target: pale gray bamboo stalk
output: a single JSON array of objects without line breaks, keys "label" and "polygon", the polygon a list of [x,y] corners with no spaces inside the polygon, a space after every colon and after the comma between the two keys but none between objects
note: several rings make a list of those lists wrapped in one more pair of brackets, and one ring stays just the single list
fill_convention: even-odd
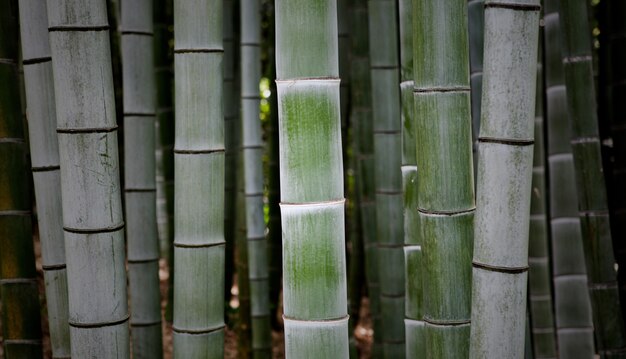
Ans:
[{"label": "pale gray bamboo stalk", "polygon": [[129,341],[124,238],[124,227],[119,174],[118,143],[106,0],[48,0],[47,7],[54,80],[58,140],[60,160],[63,218],[69,301],[69,318],[72,358],[100,357],[129,358]]},{"label": "pale gray bamboo stalk", "polygon": [[261,25],[260,0],[242,0],[240,8],[240,18],[241,40],[240,44],[241,58],[241,128],[242,148],[244,164],[244,177],[248,258],[248,273],[250,282],[252,339],[253,358],[271,358],[271,339],[269,297],[269,287],[267,241],[265,235],[264,210],[264,191],[262,160],[264,146],[261,133],[259,84],[261,77],[261,61],[260,57]]},{"label": "pale gray bamboo stalk", "polygon": [[566,89],[562,61],[562,35],[560,31],[559,0],[544,0],[544,19],[546,106],[549,193],[552,258],[552,271],[554,287],[554,306],[557,335],[558,356],[562,358],[592,358],[595,352],[591,307],[590,300],[587,289],[587,280],[580,222],[578,214],[578,204],[572,148],[570,143],[571,133],[567,111]]},{"label": "pale gray bamboo stalk", "polygon": [[174,1],[175,64],[175,179],[175,231],[174,250],[175,254],[174,287],[174,358],[206,357],[211,358],[222,358],[224,354],[224,278],[225,256],[224,223],[224,164],[223,71],[222,67],[223,49],[223,9],[221,0]]},{"label": "pale gray bamboo stalk", "polygon": [[403,256],[403,210],[401,156],[401,121],[399,77],[397,3],[393,0],[370,0],[368,4],[370,47],[370,58],[375,159],[376,214],[378,250],[378,265],[380,285],[380,301],[382,321],[381,334],[385,357],[405,357],[404,304],[405,298]]},{"label": "pale gray bamboo stalk", "polygon": [[474,214],[474,195],[468,47],[467,22],[467,0],[458,0],[442,2],[438,0],[419,0],[413,3],[414,89],[417,163],[419,171],[418,176],[418,207],[422,237],[423,265],[423,320],[425,324],[426,358],[463,358],[468,356],[470,328],[471,282],[471,260]]},{"label": "pale gray bamboo stalk", "polygon": [[425,358],[425,343],[424,339],[425,325],[423,318],[423,301],[421,269],[422,261],[421,243],[417,197],[417,180],[418,174],[416,154],[413,90],[414,86],[413,73],[414,62],[413,53],[413,27],[412,0],[399,0],[400,58],[401,96],[402,114],[402,164],[401,168],[403,185],[404,215],[404,235],[405,291],[406,295],[405,310],[405,327],[406,357],[411,358]]},{"label": "pale gray bamboo stalk", "polygon": [[528,239],[533,157],[537,58],[540,0],[485,0],[485,42],[483,84],[477,177],[477,207],[475,223],[472,300],[472,323],[470,349],[470,358],[524,358],[527,310]]},{"label": "pale gray bamboo stalk", "polygon": [[287,358],[349,358],[345,247],[345,233],[342,153],[341,149],[340,88],[338,58],[337,9],[336,0],[311,1],[306,0],[277,0],[276,5],[276,57],[279,122],[281,189],[281,210],[283,237],[285,352]]},{"label": "pale gray bamboo stalk", "polygon": [[38,0],[19,0],[21,37],[27,112],[31,154],[31,161],[35,190],[35,196],[37,205],[38,221],[48,318],[51,350],[53,358],[62,358],[71,356],[69,325],[68,320],[68,301],[64,238],[63,234],[59,154],[56,130],[56,119],[51,57],[48,30],[46,3]]},{"label": "pale gray bamboo stalk", "polygon": [[125,207],[131,316],[130,323],[132,339],[132,353],[134,358],[152,358],[157,359],[162,357],[161,311],[159,279],[159,247],[156,217],[156,170],[155,160],[156,91],[154,74],[152,0],[134,0],[121,2],[121,33],[123,88],[124,123]]},{"label": "pale gray bamboo stalk", "polygon": [[470,65],[471,104],[472,118],[472,134],[474,162],[475,168],[477,168],[478,148],[478,140],[480,124],[481,110],[481,102],[483,75],[484,29],[484,0],[468,0],[468,27],[469,43]]}]

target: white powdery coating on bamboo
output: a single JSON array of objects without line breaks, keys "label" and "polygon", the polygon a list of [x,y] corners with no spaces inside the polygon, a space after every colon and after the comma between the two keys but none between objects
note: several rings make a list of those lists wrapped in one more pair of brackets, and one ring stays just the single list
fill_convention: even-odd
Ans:
[{"label": "white powdery coating on bamboo", "polygon": [[349,358],[348,323],[349,319],[346,317],[338,320],[326,321],[301,321],[284,318],[285,328],[285,354],[287,358],[309,359],[328,358]]}]

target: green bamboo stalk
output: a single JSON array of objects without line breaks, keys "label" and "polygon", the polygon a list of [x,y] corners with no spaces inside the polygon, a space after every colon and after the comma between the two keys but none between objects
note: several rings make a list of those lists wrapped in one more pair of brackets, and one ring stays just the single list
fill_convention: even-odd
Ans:
[{"label": "green bamboo stalk", "polygon": [[240,44],[241,52],[241,127],[242,149],[244,161],[244,173],[246,209],[246,233],[248,252],[248,268],[251,302],[252,348],[254,358],[266,358],[271,357],[271,339],[269,301],[269,286],[267,248],[267,241],[265,237],[264,207],[263,198],[264,194],[262,160],[264,149],[261,133],[259,84],[261,77],[260,41],[261,19],[260,0],[243,0],[240,7],[241,40]]},{"label": "green bamboo stalk", "polygon": [[530,207],[528,276],[529,306],[531,322],[531,331],[534,355],[538,359],[557,358],[557,353],[553,305],[552,283],[550,269],[550,259],[548,230],[546,181],[545,164],[544,113],[543,50],[543,30],[540,26],[540,32],[538,52],[536,96],[535,107],[533,169],[532,186]]},{"label": "green bamboo stalk", "polygon": [[56,119],[50,48],[47,25],[47,12],[45,2],[34,0],[19,0],[21,36],[25,86],[30,139],[32,168],[37,206],[39,231],[46,298],[51,349],[53,358],[70,357],[70,339],[68,319],[68,302],[65,254],[62,220],[60,170],[58,144],[56,130]]},{"label": "green bamboo stalk", "polygon": [[470,75],[471,95],[472,127],[472,138],[473,148],[474,168],[477,168],[478,150],[478,140],[480,127],[481,109],[481,101],[483,77],[483,61],[484,39],[484,0],[468,0],[468,23]]},{"label": "green bamboo stalk", "polygon": [[223,75],[222,63],[223,53],[223,9],[221,0],[206,0],[190,1],[174,0],[175,51],[175,114],[176,120],[174,157],[175,161],[175,209],[174,330],[174,358],[188,358],[200,356],[211,358],[222,358],[224,354],[224,279],[225,257],[224,222],[224,150]]},{"label": "green bamboo stalk", "polygon": [[555,0],[544,0],[545,79],[546,89],[548,164],[550,218],[554,291],[554,305],[557,333],[557,344],[560,357],[570,357],[591,358],[595,354],[591,308],[587,288],[587,279],[584,261],[581,228],[577,210],[578,202],[574,179],[574,164],[570,142],[571,136],[566,104],[566,97],[561,50],[562,45],[559,15],[559,3]]},{"label": "green bamboo stalk", "polygon": [[416,132],[417,167],[425,170],[420,172],[417,186],[418,207],[422,238],[423,262],[423,319],[425,323],[426,358],[467,357],[469,352],[471,283],[471,262],[474,210],[474,195],[471,126],[467,18],[467,2],[462,0],[449,1],[419,0],[413,3],[414,86]]},{"label": "green bamboo stalk", "polygon": [[281,189],[281,213],[283,233],[283,254],[285,341],[286,358],[318,358],[322,357],[347,358],[349,354],[345,249],[345,233],[340,111],[340,89],[338,57],[337,9],[335,0],[312,1],[304,0],[289,1],[279,0],[276,4],[276,57],[279,121]]},{"label": "green bamboo stalk", "polygon": [[587,10],[587,3],[583,1],[561,1],[559,11],[562,21],[563,35],[563,62],[567,94],[567,102],[572,138],[571,142],[575,165],[576,183],[578,191],[578,206],[582,232],[589,291],[591,299],[597,349],[601,357],[626,357],[626,335],[620,306],[608,210],[606,190],[603,172],[597,114],[592,57],[591,40]]},{"label": "green bamboo stalk", "polygon": [[536,91],[536,72],[540,5],[538,0],[485,0],[485,54],[477,178],[477,198],[473,268],[472,311],[472,324],[470,350],[470,358],[524,358],[527,300],[527,288],[529,221],[533,161],[534,122]]},{"label": "green bamboo stalk", "polygon": [[[0,249],[0,296],[2,300],[2,330],[4,357],[8,359],[17,358],[42,358],[42,350],[38,291],[35,266],[35,258],[32,239],[31,208],[26,170],[26,147],[20,99],[18,69],[18,55],[19,33],[17,17],[17,2],[3,1],[0,5]],[[25,56],[29,56],[35,50],[28,47],[25,51]],[[36,49],[45,53],[45,45]],[[23,25],[24,30],[29,29]]]},{"label": "green bamboo stalk", "polygon": [[367,2],[363,0],[353,0],[350,7],[351,47],[350,61],[351,92],[351,108],[350,118],[354,128],[353,133],[355,143],[356,173],[359,194],[360,230],[362,237],[364,256],[365,279],[367,284],[370,316],[373,322],[374,336],[372,351],[372,357],[377,358],[382,357],[381,329],[382,321],[380,314],[380,289],[377,257],[375,187],[374,182],[374,141],[371,105],[372,101],[369,53],[369,38]]},{"label": "green bamboo stalk", "polygon": [[405,314],[405,326],[406,356],[410,358],[425,358],[425,352],[423,311],[422,272],[422,256],[418,209],[417,186],[418,171],[416,153],[413,90],[414,86],[413,29],[413,8],[411,0],[399,0],[400,63],[402,118],[402,163],[401,167],[404,205],[404,245],[405,267],[405,291],[406,295]]},{"label": "green bamboo stalk", "polygon": [[72,357],[114,357],[129,358],[129,341],[124,238],[124,228],[119,170],[117,129],[106,4],[105,0],[67,1],[49,0],[47,4],[50,41],[52,54],[61,173],[62,199],[69,300],[69,317]]},{"label": "green bamboo stalk", "polygon": [[375,161],[376,213],[378,249],[378,265],[380,284],[380,304],[382,320],[382,340],[385,357],[405,357],[404,302],[405,296],[403,258],[403,210],[401,164],[401,130],[398,46],[397,5],[395,0],[372,0],[368,2],[369,17],[370,55]]},{"label": "green bamboo stalk", "polygon": [[132,352],[134,358],[161,358],[163,351],[161,328],[161,310],[159,273],[159,245],[156,218],[156,163],[155,152],[156,98],[154,68],[152,1],[148,0],[122,1],[121,12],[122,16],[121,29],[124,118],[124,146],[126,153],[124,158],[125,174],[125,207],[128,256],[129,286],[131,313],[130,323],[132,339]]}]

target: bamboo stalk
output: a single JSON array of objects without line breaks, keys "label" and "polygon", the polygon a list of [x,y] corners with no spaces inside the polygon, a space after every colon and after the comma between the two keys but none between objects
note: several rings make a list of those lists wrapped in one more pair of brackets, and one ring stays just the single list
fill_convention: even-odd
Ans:
[{"label": "bamboo stalk", "polygon": [[58,358],[70,356],[70,339],[68,319],[68,298],[64,240],[62,222],[61,191],[58,143],[56,132],[56,123],[50,47],[47,26],[47,12],[45,2],[33,0],[19,0],[21,28],[22,56],[29,126],[28,126],[31,150],[32,171],[34,182],[38,216],[39,235],[41,243],[42,260],[52,356]]},{"label": "bamboo stalk", "polygon": [[287,358],[349,357],[345,248],[345,234],[342,155],[341,150],[340,95],[338,56],[337,9],[335,0],[312,2],[304,0],[291,1],[279,0],[276,4],[276,58],[279,118],[281,189],[281,213],[283,234],[284,308],[285,330],[285,352]]},{"label": "bamboo stalk", "polygon": [[545,81],[546,87],[548,171],[549,185],[550,221],[553,259],[554,305],[557,333],[557,344],[560,357],[570,357],[591,358],[594,354],[593,330],[591,310],[588,292],[580,223],[577,210],[578,204],[574,180],[574,166],[570,141],[571,136],[566,104],[566,92],[561,51],[562,46],[559,13],[559,3],[555,0],[544,0],[545,42]]},{"label": "bamboo stalk", "polygon": [[259,0],[243,0],[240,7],[241,25],[241,93],[242,149],[244,161],[244,175],[246,206],[247,242],[249,263],[248,268],[251,302],[252,348],[254,358],[264,358],[271,357],[271,338],[269,304],[269,286],[267,248],[267,241],[265,237],[265,229],[263,205],[263,181],[262,158],[264,148],[261,133],[259,84],[261,76],[260,45],[261,16]]},{"label": "bamboo stalk", "polygon": [[222,106],[223,94],[223,71],[222,67],[223,49],[222,0],[200,0],[193,2],[174,0],[175,49],[175,94],[176,112],[175,147],[175,217],[174,324],[174,358],[187,358],[201,356],[211,358],[221,358],[224,354],[224,277],[225,255],[224,220],[224,119]]},{"label": "bamboo stalk", "polygon": [[478,149],[478,140],[480,127],[481,109],[481,101],[483,77],[483,62],[484,40],[484,0],[468,0],[468,29],[470,74],[471,96],[472,126],[472,138],[473,148],[474,168],[477,169]]},{"label": "bamboo stalk", "polygon": [[422,238],[423,262],[423,320],[425,324],[426,358],[466,357],[469,351],[471,262],[474,208],[474,193],[473,176],[467,24],[467,2],[462,0],[448,1],[419,0],[413,3],[414,91],[417,155],[417,167],[428,170],[420,171],[417,185],[418,207]]},{"label": "bamboo stalk", "polygon": [[378,265],[380,284],[380,301],[381,315],[384,319],[381,328],[384,353],[386,357],[403,357],[405,353],[404,310],[404,270],[401,265],[403,261],[403,216],[401,162],[401,129],[398,51],[398,34],[396,0],[371,0],[368,4],[372,98],[375,165],[376,213],[378,252]]},{"label": "bamboo stalk", "polygon": [[578,206],[582,232],[589,291],[591,299],[597,349],[601,357],[611,357],[617,353],[626,353],[626,335],[620,306],[608,210],[606,190],[602,165],[600,142],[596,109],[597,105],[593,75],[592,52],[586,1],[560,1],[560,11],[564,35],[562,52],[567,93],[567,102],[572,138],[571,143],[575,166],[576,182],[578,193]]},{"label": "bamboo stalk", "polygon": [[129,342],[124,239],[124,228],[119,170],[117,129],[106,4],[105,0],[71,1],[48,0],[47,7],[54,80],[61,174],[62,199],[69,300],[69,318],[72,352],[72,357],[129,357]]},{"label": "bamboo stalk", "polygon": [[544,107],[543,54],[543,30],[540,26],[540,32],[538,52],[536,97],[535,108],[533,170],[530,212],[529,237],[529,260],[528,282],[530,319],[533,353],[537,359],[546,358],[557,358],[557,353],[553,307],[553,301],[549,246],[547,208],[546,176],[545,169]]},{"label": "bamboo stalk", "polygon": [[[28,180],[26,173],[26,147],[20,98],[18,70],[18,49],[19,39],[17,2],[3,1],[0,5],[0,249],[0,296],[2,300],[2,331],[4,356],[8,359],[15,358],[42,358],[42,350],[38,291],[32,237],[31,216],[31,202],[29,197]],[[27,60],[31,59],[30,54],[37,51],[46,52],[45,46],[37,46],[36,50],[29,46],[24,51]],[[55,259],[52,252],[48,251],[46,259]],[[41,159],[38,155],[32,165],[38,165]],[[46,228],[42,228],[42,236],[47,234]],[[33,33],[40,29],[33,24]],[[61,287],[64,276],[59,276]],[[29,79],[33,72],[29,69]],[[51,187],[58,183],[50,182]],[[39,108],[33,104],[34,110]],[[43,116],[34,120],[40,120]]]},{"label": "bamboo stalk", "polygon": [[125,206],[128,255],[129,287],[131,314],[130,323],[132,339],[132,352],[134,358],[161,358],[163,351],[161,328],[161,308],[159,280],[159,245],[156,218],[156,165],[155,150],[156,98],[154,68],[152,0],[123,1],[121,11],[122,15],[121,28],[124,117],[125,127],[124,138],[126,154],[124,159],[125,171]]},{"label": "bamboo stalk", "polygon": [[477,203],[473,267],[472,312],[472,325],[470,349],[470,358],[524,358],[527,304],[528,238],[534,139],[534,121],[536,90],[536,73],[540,0],[523,1],[515,0],[485,0],[485,54],[477,178]]}]

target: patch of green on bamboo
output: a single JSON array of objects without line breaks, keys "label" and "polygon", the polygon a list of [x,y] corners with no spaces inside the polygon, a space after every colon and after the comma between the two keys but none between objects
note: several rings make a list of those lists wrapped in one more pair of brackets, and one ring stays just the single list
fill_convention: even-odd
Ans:
[{"label": "patch of green on bamboo", "polygon": [[45,2],[34,0],[19,0],[21,26],[22,56],[29,126],[28,126],[31,150],[31,160],[37,206],[39,233],[41,248],[51,348],[53,357],[58,358],[71,356],[68,316],[68,302],[65,254],[62,220],[60,171],[56,121],[54,89],[47,22],[47,12]]},{"label": "patch of green on bamboo", "polygon": [[587,3],[583,1],[561,1],[559,10],[563,32],[563,62],[567,94],[567,102],[572,138],[571,142],[578,193],[578,204],[587,272],[588,285],[592,307],[597,349],[601,357],[613,357],[613,353],[626,351],[626,333],[622,319],[610,228],[606,190],[602,165],[601,151],[596,108],[596,96],[593,76],[591,39],[587,11]]},{"label": "patch of green on bamboo", "polygon": [[221,358],[224,354],[224,277],[225,255],[224,224],[224,163],[223,71],[222,66],[223,49],[222,0],[200,0],[191,2],[174,0],[175,51],[175,123],[175,231],[174,250],[175,254],[174,285],[174,358],[204,357]]},{"label": "patch of green on bamboo", "polygon": [[567,113],[566,92],[561,52],[562,44],[559,14],[559,2],[555,0],[544,0],[544,20],[546,107],[548,166],[551,240],[552,248],[552,271],[554,287],[554,306],[557,334],[557,344],[559,357],[571,357],[592,358],[595,352],[591,309],[588,291],[580,222],[577,209],[578,205],[571,143],[571,132]]},{"label": "patch of green on bamboo", "polygon": [[130,323],[132,339],[132,352],[134,358],[162,358],[161,310],[159,273],[159,245],[156,218],[156,177],[155,152],[156,98],[154,68],[152,4],[151,0],[122,1],[121,12],[122,16],[121,28],[124,117],[125,179],[125,207],[131,316]]},{"label": "patch of green on bamboo", "polygon": [[283,234],[283,253],[285,348],[286,358],[315,358],[324,357],[345,358],[349,357],[345,247],[345,231],[340,112],[340,82],[338,78],[337,11],[335,0],[326,0],[313,3],[306,0],[289,1],[279,0],[276,4],[276,58],[279,119],[281,189],[281,211]]},{"label": "patch of green on bamboo", "polygon": [[398,33],[396,1],[390,0],[368,0],[370,62],[371,74],[375,167],[376,213],[378,252],[378,267],[380,283],[380,307],[382,319],[381,336],[385,357],[401,357],[405,356],[404,303],[403,230],[403,207],[401,165],[401,129],[398,45]]},{"label": "patch of green on bamboo", "polygon": [[477,204],[474,245],[472,303],[472,320],[470,358],[524,358],[527,309],[528,239],[533,157],[537,54],[540,0],[485,0],[485,51],[477,178]]},{"label": "patch of green on bamboo", "polygon": [[[24,139],[23,119],[20,98],[18,70],[18,45],[19,39],[17,2],[5,1],[0,4],[0,248],[0,296],[2,300],[2,323],[3,349],[5,358],[42,358],[41,326],[35,258],[32,237],[31,210],[26,163],[26,143]],[[37,52],[46,52],[46,47],[38,41],[24,51],[27,60],[32,60],[31,54]],[[50,183],[51,190],[58,191],[53,185],[60,185],[57,181]],[[64,276],[60,275],[60,288],[63,289]],[[35,34],[42,29],[33,24]],[[59,259],[53,257],[49,251],[46,259]],[[33,165],[43,160],[38,155]],[[45,54],[43,62],[49,61],[49,54]],[[44,113],[37,120],[44,122]],[[34,110],[41,108],[33,104]],[[41,78],[47,73],[43,70]],[[52,228],[52,240],[55,233]],[[29,70],[30,79],[33,71]],[[42,236],[48,233],[42,231]]]},{"label": "patch of green on bamboo", "polygon": [[72,357],[129,357],[129,341],[125,259],[124,227],[119,170],[117,126],[106,5],[105,0],[67,1],[49,0],[47,4],[50,42],[52,55],[61,174],[62,200],[69,301],[69,317]]},{"label": "patch of green on bamboo", "polygon": [[413,3],[414,94],[417,165],[420,169],[417,188],[418,206],[422,238],[423,306],[423,320],[425,324],[425,350],[427,358],[467,357],[469,351],[472,241],[473,236],[474,198],[467,24],[467,2],[462,0],[444,2],[432,0],[419,0]]}]

